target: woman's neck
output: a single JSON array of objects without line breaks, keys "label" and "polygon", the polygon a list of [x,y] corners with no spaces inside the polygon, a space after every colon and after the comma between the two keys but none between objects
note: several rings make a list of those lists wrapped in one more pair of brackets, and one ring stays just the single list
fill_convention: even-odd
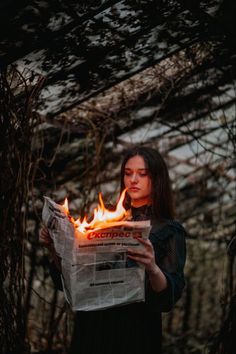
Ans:
[{"label": "woman's neck", "polygon": [[144,199],[146,200],[132,200],[131,202],[131,206],[135,208],[138,208],[146,205],[147,206],[151,205],[151,203],[152,205],[151,200]]}]

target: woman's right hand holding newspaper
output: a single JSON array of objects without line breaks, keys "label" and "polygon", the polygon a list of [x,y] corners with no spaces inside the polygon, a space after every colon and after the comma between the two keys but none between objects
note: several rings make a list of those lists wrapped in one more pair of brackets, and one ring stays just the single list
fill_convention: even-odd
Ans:
[{"label": "woman's right hand holding newspaper", "polygon": [[39,233],[39,241],[42,246],[48,249],[55,265],[58,270],[61,270],[61,260],[59,256],[56,253],[54,246],[53,241],[50,235],[49,231],[47,227],[43,225]]}]

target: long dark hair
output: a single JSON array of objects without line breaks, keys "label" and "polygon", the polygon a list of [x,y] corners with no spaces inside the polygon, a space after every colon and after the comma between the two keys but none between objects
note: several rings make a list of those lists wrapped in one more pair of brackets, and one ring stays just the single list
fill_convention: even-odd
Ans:
[{"label": "long dark hair", "polygon": [[[173,195],[168,171],[167,166],[163,158],[158,151],[152,148],[140,146],[137,146],[127,151],[123,160],[121,167],[121,191],[125,188],[124,181],[125,166],[128,160],[133,157],[137,155],[141,156],[144,160],[150,176],[152,183],[152,203],[153,213],[155,217],[159,220],[168,219],[173,219],[175,214],[174,210],[174,206]],[[124,207],[127,209],[131,207],[131,200],[128,194],[126,192],[126,197],[124,201]]]}]

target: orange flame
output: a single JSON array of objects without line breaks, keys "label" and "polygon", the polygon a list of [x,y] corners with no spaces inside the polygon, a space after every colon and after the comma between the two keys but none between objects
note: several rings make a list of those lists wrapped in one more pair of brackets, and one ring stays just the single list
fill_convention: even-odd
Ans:
[{"label": "orange flame", "polygon": [[[99,202],[98,206],[94,209],[93,216],[92,220],[88,223],[86,215],[83,219],[79,218],[75,220],[71,218],[75,226],[76,230],[82,233],[85,233],[90,230],[97,228],[102,228],[109,227],[109,223],[120,221],[124,219],[128,214],[127,210],[123,206],[123,202],[125,197],[126,189],[124,189],[117,203],[116,208],[114,211],[107,209],[104,204],[101,193],[99,193]],[[63,205],[66,213],[69,213],[67,198]]]},{"label": "orange flame", "polygon": [[68,199],[66,198],[63,205],[62,206],[64,209],[66,214],[68,215],[69,214]]}]

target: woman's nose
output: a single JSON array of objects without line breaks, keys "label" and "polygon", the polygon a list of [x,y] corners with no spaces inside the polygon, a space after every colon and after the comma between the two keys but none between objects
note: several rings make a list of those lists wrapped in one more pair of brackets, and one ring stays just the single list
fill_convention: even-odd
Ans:
[{"label": "woman's nose", "polygon": [[131,178],[131,182],[137,182],[138,178],[136,177],[138,177],[136,173],[135,173],[133,174],[132,174]]}]

